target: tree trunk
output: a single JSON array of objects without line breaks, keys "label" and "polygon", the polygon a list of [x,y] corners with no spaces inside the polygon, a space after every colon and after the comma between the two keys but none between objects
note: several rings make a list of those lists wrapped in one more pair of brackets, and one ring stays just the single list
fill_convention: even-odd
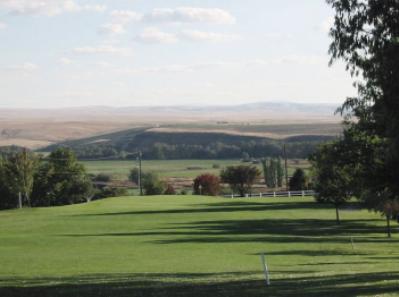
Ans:
[{"label": "tree trunk", "polygon": [[335,205],[336,213],[336,222],[339,226],[340,223],[340,220],[339,207],[338,205]]},{"label": "tree trunk", "polygon": [[390,215],[386,215],[387,229],[387,234],[388,238],[391,238],[392,235],[390,234],[392,233],[391,230],[391,226],[390,222],[391,218]]}]

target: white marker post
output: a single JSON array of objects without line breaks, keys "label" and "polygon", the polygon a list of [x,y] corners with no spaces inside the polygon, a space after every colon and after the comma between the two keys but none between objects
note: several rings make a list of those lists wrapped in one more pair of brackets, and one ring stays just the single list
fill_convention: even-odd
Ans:
[{"label": "white marker post", "polygon": [[351,239],[352,250],[355,250],[354,240],[352,236]]},{"label": "white marker post", "polygon": [[264,272],[266,283],[267,286],[270,286],[270,282],[269,271],[265,257],[264,253],[263,253],[260,255],[261,259],[262,265]]}]

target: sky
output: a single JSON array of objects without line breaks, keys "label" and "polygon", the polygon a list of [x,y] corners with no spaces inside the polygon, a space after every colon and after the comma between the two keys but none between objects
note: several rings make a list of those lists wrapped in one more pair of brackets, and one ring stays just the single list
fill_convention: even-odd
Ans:
[{"label": "sky", "polygon": [[0,108],[54,108],[75,106],[212,105],[228,105],[267,101],[287,101],[309,103],[342,103],[346,97],[355,93],[350,76],[341,62],[329,67],[328,47],[331,41],[328,32],[333,14],[332,9],[322,0],[128,0],[0,0]]}]

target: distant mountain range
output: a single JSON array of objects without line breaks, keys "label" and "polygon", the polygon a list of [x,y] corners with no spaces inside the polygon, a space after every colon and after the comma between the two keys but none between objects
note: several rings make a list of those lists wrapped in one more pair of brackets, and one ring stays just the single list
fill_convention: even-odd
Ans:
[{"label": "distant mountain range", "polygon": [[291,102],[262,102],[234,105],[206,105],[202,106],[192,105],[160,106],[134,106],[120,107],[98,106],[77,107],[46,109],[22,109],[0,108],[0,120],[21,119],[45,119],[66,120],[99,119],[97,118],[118,120],[119,117],[135,117],[141,119],[153,115],[157,117],[161,114],[161,119],[166,119],[173,114],[173,119],[178,113],[183,119],[191,116],[203,118],[209,118],[214,117],[225,118],[233,114],[240,114],[244,117],[248,115],[258,118],[264,118],[269,117],[275,119],[282,118],[286,113],[302,119],[305,117],[316,118],[334,118],[334,113],[338,104],[295,103]]}]

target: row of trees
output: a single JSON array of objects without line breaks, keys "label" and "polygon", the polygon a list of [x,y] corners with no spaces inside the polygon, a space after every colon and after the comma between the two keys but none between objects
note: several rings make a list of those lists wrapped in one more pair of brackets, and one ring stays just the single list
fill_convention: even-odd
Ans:
[{"label": "row of trees", "polygon": [[74,204],[107,197],[122,196],[127,194],[127,189],[111,187],[107,185],[110,181],[110,177],[105,175],[92,176],[87,173],[83,165],[79,163],[75,155],[71,150],[64,148],[59,148],[53,152],[46,158],[38,156],[25,150],[19,150],[16,152],[8,152],[0,155],[0,209],[8,209],[23,206],[37,207],[44,206],[54,206]]},{"label": "row of trees", "polygon": [[345,131],[341,139],[323,146],[311,158],[315,169],[317,198],[320,201],[334,203],[337,210],[337,221],[339,221],[338,207],[354,196],[363,201],[368,208],[379,212],[386,217],[388,236],[391,236],[391,220],[399,215],[399,100],[399,1],[351,0],[326,0],[335,10],[334,24],[330,32],[333,41],[330,46],[331,62],[343,59],[352,77],[357,80],[356,85],[359,95],[347,99],[339,111],[345,118]]},{"label": "row of trees", "polygon": [[[222,170],[219,177],[209,174],[201,175],[194,180],[194,193],[197,194],[214,196],[219,194],[221,189],[220,183],[228,184],[233,192],[241,195],[242,196],[251,192],[253,184],[261,177],[261,173],[257,167],[241,165],[242,166],[230,166]],[[290,181],[290,190],[303,190],[308,189],[309,183],[308,178],[302,169],[297,169]],[[269,185],[275,187],[277,183]]]},{"label": "row of trees", "polygon": [[[221,170],[219,177],[212,174],[203,174],[195,178],[193,182],[193,193],[197,195],[204,195],[215,196],[219,195],[222,189],[221,184],[228,184],[233,192],[243,196],[251,191],[253,184],[262,177],[260,170],[255,166],[239,165],[241,166],[230,166]],[[145,195],[175,194],[176,192],[172,185],[160,179],[156,173],[150,172],[141,172],[141,182]],[[263,167],[265,175],[265,182],[268,187],[273,188],[282,187],[284,176],[283,168],[279,159],[263,160]],[[295,191],[305,190],[309,189],[309,179],[305,172],[301,169],[297,169],[289,182],[289,189]],[[130,171],[129,179],[134,183],[139,184],[140,177],[138,168],[135,168]]]},{"label": "row of trees", "polygon": [[[204,144],[175,144],[159,142],[146,144],[142,147],[132,146],[127,148],[127,145],[121,146],[111,143],[102,143],[88,144],[73,146],[72,149],[77,155],[79,159],[99,159],[103,158],[116,159],[126,159],[135,158],[135,155],[131,154],[139,149],[143,152],[147,159],[153,160],[176,159],[239,159],[245,154],[252,158],[260,158],[264,156],[275,157],[281,156],[282,144],[275,141],[270,140],[265,142],[248,141],[244,141],[237,143],[225,143],[221,141]],[[289,158],[305,158],[316,150],[317,145],[321,143],[323,139],[316,141],[300,141],[287,143],[287,154]]]},{"label": "row of trees", "polygon": [[93,194],[93,187],[90,179],[82,165],[78,163],[76,158],[70,150],[64,149],[58,149],[49,155],[45,161],[25,150],[21,152],[7,155],[0,158],[0,208],[16,208],[20,203],[27,206],[42,206],[63,205],[83,202],[92,198]]},{"label": "row of trees", "polygon": [[274,158],[270,159],[263,159],[262,162],[262,166],[264,175],[265,183],[267,187],[272,188],[282,187],[285,174],[284,173],[284,167],[283,169],[281,158]]},{"label": "row of trees", "polygon": [[[242,196],[250,192],[253,185],[260,176],[261,174],[259,170],[256,166],[251,166],[242,165],[238,166],[229,166],[221,171],[220,176],[216,176],[212,174],[203,174],[195,178],[193,182],[193,193],[197,195],[203,195],[216,196],[220,194],[221,190],[221,184],[223,183],[228,184],[233,192],[238,193]],[[167,183],[161,179],[159,177],[156,173],[145,173],[141,172],[141,180],[145,195],[159,195],[163,194],[168,195],[168,194],[172,195],[176,193],[176,192],[172,185]],[[137,184],[139,180],[139,172],[137,168],[131,169],[129,179]]]}]

